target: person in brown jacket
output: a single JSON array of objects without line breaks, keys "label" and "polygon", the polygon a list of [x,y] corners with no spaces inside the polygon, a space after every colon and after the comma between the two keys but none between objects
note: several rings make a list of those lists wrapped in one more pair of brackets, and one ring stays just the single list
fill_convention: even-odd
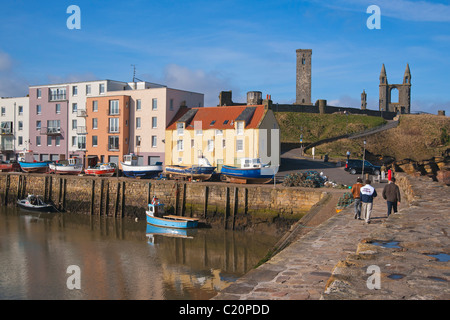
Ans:
[{"label": "person in brown jacket", "polygon": [[357,182],[352,186],[351,192],[353,196],[355,205],[355,213],[354,218],[357,219],[361,220],[361,216],[360,218],[361,212],[361,207],[360,194],[360,190],[362,186],[362,180],[361,178],[357,178]]},{"label": "person in brown jacket", "polygon": [[382,194],[383,198],[387,201],[387,216],[388,218],[391,213],[391,212],[393,208],[394,213],[397,213],[397,203],[400,203],[401,200],[400,191],[399,187],[395,184],[395,180],[396,181],[394,177],[392,177],[388,184],[384,187]]}]

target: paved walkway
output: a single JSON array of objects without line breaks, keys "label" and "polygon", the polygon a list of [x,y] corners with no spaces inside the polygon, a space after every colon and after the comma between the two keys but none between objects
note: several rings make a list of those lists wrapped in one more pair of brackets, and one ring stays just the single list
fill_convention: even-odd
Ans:
[{"label": "paved walkway", "polygon": [[[399,213],[386,218],[386,204],[381,195],[382,189],[376,189],[380,195],[374,203],[373,219],[370,225],[353,218],[353,206],[332,217],[296,240],[266,263],[251,271],[221,292],[212,299],[270,300],[369,299],[450,299],[450,263],[448,259],[450,252],[450,206],[449,187],[424,177],[419,178],[410,178],[413,195],[408,206],[403,200]],[[440,261],[430,254],[441,254],[445,261]]]}]

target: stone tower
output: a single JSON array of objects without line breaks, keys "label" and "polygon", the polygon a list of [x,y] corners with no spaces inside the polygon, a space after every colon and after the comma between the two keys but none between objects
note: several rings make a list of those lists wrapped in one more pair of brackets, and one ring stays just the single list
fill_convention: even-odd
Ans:
[{"label": "stone tower", "polygon": [[[410,114],[411,98],[411,75],[410,71],[409,64],[407,64],[403,79],[403,84],[390,84],[388,83],[385,65],[383,64],[379,79],[380,79],[379,90],[379,110],[384,111],[395,112],[403,114]],[[398,102],[392,102],[391,99],[392,94],[392,90],[398,90]]]},{"label": "stone tower", "polygon": [[361,95],[361,110],[366,110],[367,106],[367,95],[365,91],[364,89]]},{"label": "stone tower", "polygon": [[311,105],[311,69],[312,49],[296,49],[297,57],[297,62],[296,85],[296,104]]}]

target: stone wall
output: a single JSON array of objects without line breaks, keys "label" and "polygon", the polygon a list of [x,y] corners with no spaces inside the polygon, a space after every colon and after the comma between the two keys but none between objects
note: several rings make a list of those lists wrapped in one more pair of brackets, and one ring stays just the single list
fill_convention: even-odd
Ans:
[{"label": "stone wall", "polygon": [[105,178],[82,176],[67,176],[40,174],[0,173],[0,192],[2,204],[15,204],[17,199],[26,197],[27,194],[35,194],[43,196],[46,201],[51,201],[58,210],[86,214],[145,219],[145,211],[152,197],[156,196],[165,205],[167,213],[191,217],[197,217],[212,225],[216,224],[232,229],[246,228],[261,223],[280,223],[289,225],[298,220],[309,211],[311,207],[322,199],[325,193],[318,189],[290,188],[270,185],[245,185],[207,182],[201,183],[184,182],[169,180],[143,180],[123,178]]}]

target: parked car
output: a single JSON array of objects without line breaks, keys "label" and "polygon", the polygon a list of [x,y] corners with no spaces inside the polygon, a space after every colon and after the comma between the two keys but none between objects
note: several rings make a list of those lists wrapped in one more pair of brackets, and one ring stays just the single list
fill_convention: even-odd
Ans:
[{"label": "parked car", "polygon": [[[345,171],[347,171],[351,174],[363,173],[362,172],[362,170],[363,160],[349,159],[346,163],[345,167]],[[366,159],[364,162],[364,173],[366,173],[374,175],[379,175],[381,171],[381,167],[379,166],[374,165],[368,161]]]}]

